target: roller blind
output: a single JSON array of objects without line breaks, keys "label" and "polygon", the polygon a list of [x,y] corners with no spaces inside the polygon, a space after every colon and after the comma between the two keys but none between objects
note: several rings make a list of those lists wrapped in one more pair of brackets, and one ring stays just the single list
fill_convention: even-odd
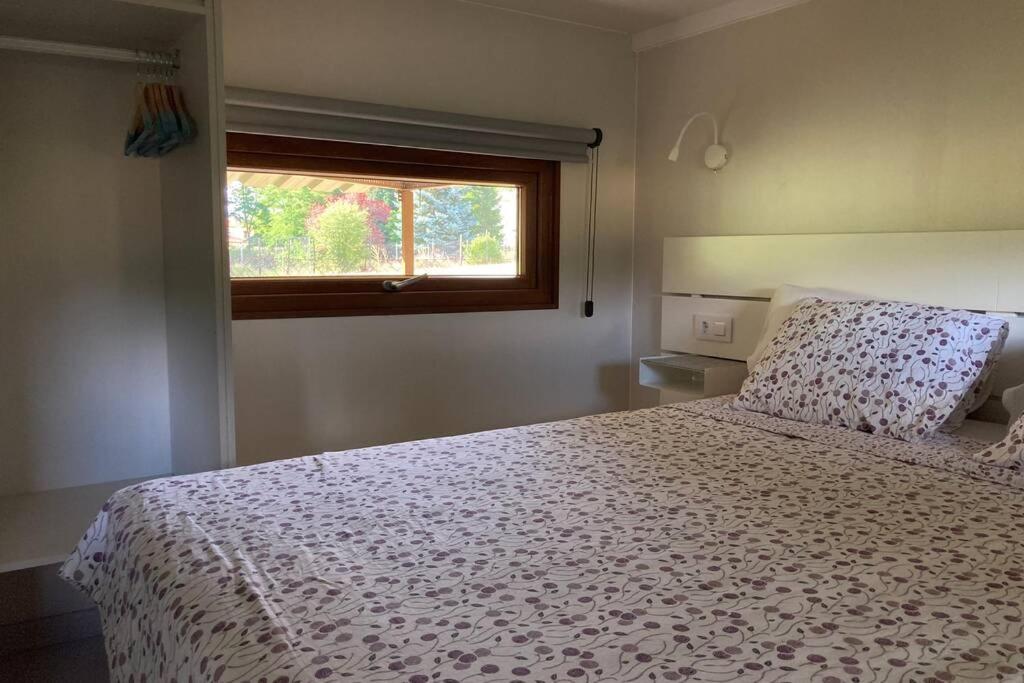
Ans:
[{"label": "roller blind", "polygon": [[601,133],[598,129],[541,124],[284,93],[229,87],[225,89],[227,131],[254,133],[452,151],[575,162],[587,162],[587,147],[600,145]]}]

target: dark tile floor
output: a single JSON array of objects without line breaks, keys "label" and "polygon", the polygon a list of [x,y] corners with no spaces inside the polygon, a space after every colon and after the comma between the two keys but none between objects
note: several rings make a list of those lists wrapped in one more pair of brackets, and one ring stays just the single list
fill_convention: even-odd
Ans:
[{"label": "dark tile floor", "polygon": [[101,636],[33,650],[24,651],[0,657],[0,681],[15,683],[108,683],[109,679],[103,642]]}]

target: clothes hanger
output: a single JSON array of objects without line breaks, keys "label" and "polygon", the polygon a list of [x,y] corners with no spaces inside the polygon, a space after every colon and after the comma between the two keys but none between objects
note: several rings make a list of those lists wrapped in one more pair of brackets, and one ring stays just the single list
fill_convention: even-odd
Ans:
[{"label": "clothes hanger", "polygon": [[[168,95],[172,108],[175,112],[178,123],[178,130],[181,134],[182,142],[188,142],[195,138],[197,131],[197,127],[186,106],[184,96],[179,86],[173,83],[175,65],[171,64],[166,68]],[[174,57],[175,64],[179,58],[177,50]]]},{"label": "clothes hanger", "polygon": [[195,123],[186,107],[183,94],[178,86],[173,84],[170,86],[172,98],[185,140],[190,140],[194,138],[196,134],[196,128]]},{"label": "clothes hanger", "polygon": [[124,150],[126,156],[132,155],[143,133],[144,124],[142,118],[143,86],[142,82],[137,82],[135,86],[133,107],[130,126],[126,136]]},{"label": "clothes hanger", "polygon": [[185,105],[184,97],[179,88],[170,82],[174,74],[175,64],[167,61],[160,55],[137,52],[138,57],[134,109],[126,138],[124,151],[126,156],[159,157],[168,153],[180,145],[188,142],[196,136],[197,128]]},{"label": "clothes hanger", "polygon": [[143,66],[144,62],[142,53],[137,52],[137,64],[136,71],[137,81],[135,89],[135,101],[131,127],[126,138],[125,148],[124,152],[126,156],[142,156],[142,151],[149,146],[153,133],[147,103],[146,85],[144,81]]},{"label": "clothes hanger", "polygon": [[152,83],[146,83],[144,87],[144,105],[143,109],[146,128],[149,133],[145,138],[139,150],[140,155],[148,157],[158,156],[157,152],[165,137],[165,133],[161,125],[159,109],[155,101],[155,96]]},{"label": "clothes hanger", "polygon": [[126,148],[126,155],[151,157],[156,155],[152,152],[159,143],[161,138],[161,132],[153,101],[150,79],[150,67],[146,64],[150,57],[145,53],[140,53],[140,63],[138,71],[139,79],[137,90],[140,95],[137,104],[137,115],[141,121],[141,127],[132,145]]},{"label": "clothes hanger", "polygon": [[146,85],[149,96],[149,105],[152,115],[155,128],[155,133],[151,147],[147,151],[146,156],[158,157],[165,154],[177,146],[174,139],[176,124],[173,120],[168,120],[167,112],[164,106],[161,89],[159,68],[155,65],[151,67],[150,82]]},{"label": "clothes hanger", "polygon": [[159,154],[162,155],[181,144],[183,140],[177,118],[168,100],[167,85],[163,83],[156,83],[153,87],[158,110],[160,115],[160,127],[163,134],[159,148]]}]

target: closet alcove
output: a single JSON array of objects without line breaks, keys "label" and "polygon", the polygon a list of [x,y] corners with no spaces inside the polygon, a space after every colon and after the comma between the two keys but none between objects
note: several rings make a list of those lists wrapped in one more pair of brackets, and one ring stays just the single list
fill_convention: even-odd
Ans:
[{"label": "closet alcove", "polygon": [[10,37],[146,51],[178,51],[180,63],[174,80],[182,89],[199,132],[196,139],[160,158],[125,158],[123,150],[139,68],[128,62],[0,49],[0,260],[0,378],[0,435],[0,573],[62,562],[106,498],[120,487],[152,477],[209,470],[234,465],[230,364],[230,313],[223,236],[223,115],[218,10],[211,0],[0,0],[0,34]]}]

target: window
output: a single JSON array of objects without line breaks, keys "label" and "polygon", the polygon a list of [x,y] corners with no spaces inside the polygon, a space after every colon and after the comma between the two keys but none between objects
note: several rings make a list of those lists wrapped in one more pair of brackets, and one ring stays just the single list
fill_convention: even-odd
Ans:
[{"label": "window", "polygon": [[[558,185],[560,168],[557,162],[237,133],[227,135],[228,237],[233,316],[239,319],[557,308]],[[424,274],[428,277],[397,293],[384,290],[384,282]]]}]

